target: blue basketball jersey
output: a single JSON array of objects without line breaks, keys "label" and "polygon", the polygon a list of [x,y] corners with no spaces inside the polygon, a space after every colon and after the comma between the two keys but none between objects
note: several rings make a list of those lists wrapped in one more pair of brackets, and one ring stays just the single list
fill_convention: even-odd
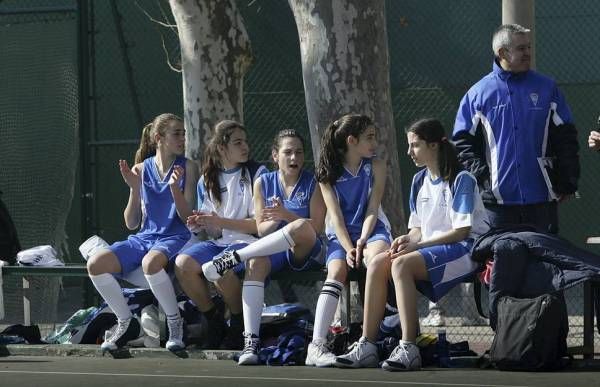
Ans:
[{"label": "blue basketball jersey", "polygon": [[[363,158],[355,176],[345,168],[333,187],[335,193],[343,216],[346,228],[351,238],[359,236],[361,232],[374,181],[374,177],[372,167],[372,159],[368,158]],[[378,213],[378,220],[375,228],[383,226],[389,233],[390,229],[389,221],[380,207]],[[335,237],[335,231],[333,225],[328,221],[326,227],[326,231],[328,238]]]},{"label": "blue basketball jersey", "polygon": [[[175,165],[178,165],[185,169],[186,163],[186,158],[182,156],[178,156],[173,163],[163,179],[160,178],[155,161],[155,155],[143,160],[141,194],[141,202],[143,219],[140,234],[145,234],[167,236],[182,234],[189,234],[189,230],[179,217],[176,208],[168,183],[172,171]],[[185,186],[185,174],[184,178],[180,181],[179,186],[182,191]]]},{"label": "blue basketball jersey", "polygon": [[[261,176],[261,187],[265,207],[271,207],[274,198],[279,197],[285,208],[302,218],[310,218],[310,201],[314,192],[317,183],[314,174],[302,169],[300,176],[289,197],[286,195],[285,190],[280,181],[278,171],[270,172]],[[281,222],[279,228],[284,226],[286,222]]]}]

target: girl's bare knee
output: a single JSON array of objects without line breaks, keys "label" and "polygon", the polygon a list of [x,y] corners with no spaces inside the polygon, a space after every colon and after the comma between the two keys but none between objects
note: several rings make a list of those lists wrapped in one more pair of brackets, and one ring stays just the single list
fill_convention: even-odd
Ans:
[{"label": "girl's bare knee", "polygon": [[98,261],[97,256],[96,256],[89,258],[86,264],[87,270],[90,275],[97,275],[102,274],[101,271],[101,266]]},{"label": "girl's bare knee", "polygon": [[111,265],[112,261],[112,254],[105,253],[101,253],[101,254],[90,257],[87,262],[86,265],[89,275],[98,275],[112,272],[111,268],[114,264]]},{"label": "girl's bare knee", "polygon": [[404,255],[394,259],[391,264],[392,273],[395,277],[399,276],[403,276],[407,274],[408,268],[405,255]]},{"label": "girl's bare knee", "polygon": [[174,267],[176,275],[178,278],[187,276],[193,274],[198,274],[197,266],[200,266],[196,262],[191,256],[185,255],[178,255],[175,260],[175,263]]},{"label": "girl's bare knee", "polygon": [[346,264],[345,260],[339,260],[341,264],[330,264],[328,268],[327,279],[335,280],[342,283],[346,282],[347,275],[347,271]]},{"label": "girl's bare knee", "polygon": [[253,258],[246,261],[246,270],[245,279],[250,280],[257,280],[262,281],[266,278],[270,271],[270,261],[266,258]]},{"label": "girl's bare knee", "polygon": [[291,237],[296,241],[309,235],[312,231],[312,227],[307,219],[301,218],[294,221],[287,226],[287,230]]},{"label": "girl's bare knee", "polygon": [[380,254],[374,257],[368,265],[367,274],[368,275],[380,276],[389,274],[391,272],[391,268],[392,262],[389,257],[387,253],[385,254]]}]

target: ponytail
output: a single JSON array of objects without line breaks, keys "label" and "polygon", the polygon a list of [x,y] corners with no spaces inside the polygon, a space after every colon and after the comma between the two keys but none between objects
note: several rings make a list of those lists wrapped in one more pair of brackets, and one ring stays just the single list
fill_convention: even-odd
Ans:
[{"label": "ponytail", "polygon": [[452,185],[457,175],[463,168],[461,164],[459,163],[456,150],[453,144],[448,141],[446,137],[444,137],[440,143],[438,155],[438,167],[440,171],[440,174],[444,180],[449,181]]},{"label": "ponytail", "polygon": [[335,134],[339,124],[338,120],[336,120],[327,127],[322,137],[319,162],[316,173],[317,181],[333,185],[342,173],[343,163],[343,154],[336,149],[335,140]]},{"label": "ponytail", "polygon": [[143,129],[139,147],[135,154],[134,164],[137,164],[142,162],[147,158],[154,155],[156,152],[156,145],[152,137],[153,127],[153,123],[151,122],[146,124]]},{"label": "ponytail", "polygon": [[364,115],[352,114],[347,114],[331,123],[326,129],[322,137],[319,163],[316,172],[317,181],[334,185],[343,172],[343,166],[347,149],[347,137],[352,136],[358,139],[361,133],[373,126],[372,120],[368,117]]},{"label": "ponytail", "polygon": [[204,183],[211,199],[218,205],[220,206],[221,196],[219,180],[220,162],[220,157],[216,146],[209,146],[206,147],[203,158],[202,169],[202,174],[204,178]]}]

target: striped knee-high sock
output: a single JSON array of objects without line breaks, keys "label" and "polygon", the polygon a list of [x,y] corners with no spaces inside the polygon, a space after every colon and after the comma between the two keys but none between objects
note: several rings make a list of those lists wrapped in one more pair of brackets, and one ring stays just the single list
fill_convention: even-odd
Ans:
[{"label": "striped knee-high sock", "polygon": [[313,341],[318,342],[322,342],[326,341],[327,333],[337,307],[340,295],[344,287],[344,284],[335,280],[327,279],[324,284],[318,299],[315,314],[315,319],[313,333]]}]

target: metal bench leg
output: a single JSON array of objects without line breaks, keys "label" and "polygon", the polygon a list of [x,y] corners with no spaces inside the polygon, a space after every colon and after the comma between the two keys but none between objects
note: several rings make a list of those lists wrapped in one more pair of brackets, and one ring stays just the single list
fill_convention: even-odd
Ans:
[{"label": "metal bench leg", "polygon": [[22,278],[23,298],[23,321],[25,326],[30,326],[31,324],[31,314],[30,301],[28,297],[28,291],[30,287],[29,280],[25,277]]},{"label": "metal bench leg", "polygon": [[167,329],[167,325],[166,323],[167,319],[166,314],[160,305],[159,303],[158,306],[158,312],[159,334],[159,342],[167,341],[168,337]]},{"label": "metal bench leg", "polygon": [[348,286],[345,287],[344,292],[345,296],[344,309],[342,312],[342,325],[348,327],[346,328],[350,329],[351,319],[351,299],[352,295],[351,288],[351,282],[348,282]]},{"label": "metal bench leg", "polygon": [[584,359],[593,359],[594,355],[594,297],[592,284],[589,280],[584,283],[584,302],[583,321],[584,325],[583,332],[583,355]]},{"label": "metal bench leg", "polygon": [[346,327],[349,328],[351,320],[350,314],[351,308],[351,304],[350,300],[351,294],[351,282],[347,282],[344,287],[341,293],[336,310],[332,324],[336,321],[339,321],[342,327]]}]

